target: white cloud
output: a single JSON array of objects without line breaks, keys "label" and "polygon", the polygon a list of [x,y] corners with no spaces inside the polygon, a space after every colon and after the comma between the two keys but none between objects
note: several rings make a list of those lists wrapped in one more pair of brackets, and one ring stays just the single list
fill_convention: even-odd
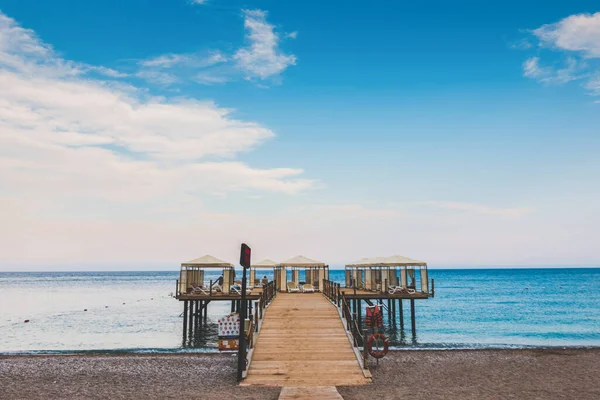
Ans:
[{"label": "white cloud", "polygon": [[17,211],[26,220],[46,219],[53,220],[102,217],[113,221],[125,218],[143,217],[156,218],[169,210],[178,210],[178,217],[210,214],[203,210],[203,199],[208,193],[221,192],[275,193],[292,194],[312,188],[313,181],[301,178],[302,170],[285,168],[257,169],[238,161],[217,161],[225,157],[230,158],[252,149],[275,135],[271,130],[255,122],[242,121],[234,118],[231,111],[220,107],[211,102],[185,98],[170,99],[153,97],[144,89],[90,77],[85,72],[94,70],[105,75],[116,75],[107,69],[79,64],[62,59],[30,31],[20,27],[11,19],[0,13],[0,176],[2,201],[6,208],[0,207],[0,236],[10,237],[17,227],[10,224],[10,213]]},{"label": "white cloud", "polygon": [[198,53],[180,54],[167,54],[144,60],[138,62],[140,68],[136,76],[144,79],[151,83],[168,86],[177,83],[185,82],[189,80],[204,84],[224,83],[230,80],[226,70],[214,68],[215,65],[226,63],[229,58],[219,51],[215,51],[202,54]]},{"label": "white cloud", "polygon": [[544,83],[550,83],[563,84],[574,80],[589,79],[582,85],[593,95],[600,94],[595,88],[595,78],[600,72],[600,62],[596,59],[600,59],[600,13],[593,14],[578,14],[569,16],[555,23],[543,25],[539,28],[530,31],[539,42],[540,46],[562,52],[568,55],[565,67],[561,68],[550,66],[542,66],[539,56],[531,57],[523,63],[524,76],[535,79]]},{"label": "white cloud", "polygon": [[222,84],[227,82],[231,79],[227,75],[221,74],[212,74],[209,72],[202,72],[193,76],[193,80],[198,83],[205,85],[209,85]]},{"label": "white cloud", "polygon": [[558,49],[570,51],[581,52],[584,56],[592,58],[600,58],[600,12],[593,14],[583,14],[571,15],[556,23],[544,25],[537,29],[533,30],[533,34],[539,38],[543,44],[552,46]]},{"label": "white cloud", "polygon": [[171,67],[178,64],[186,62],[190,60],[190,55],[178,54],[166,54],[162,55],[149,59],[140,61],[139,64],[144,67],[149,67],[166,68]]},{"label": "white cloud", "polygon": [[533,57],[526,60],[523,64],[524,76],[526,77],[538,79],[546,76],[549,74],[548,70],[541,68],[539,64],[539,57]]},{"label": "white cloud", "polygon": [[130,76],[126,73],[121,72],[113,69],[102,66],[90,66],[88,69],[93,72],[96,72],[100,74],[108,77],[117,78],[124,78]]},{"label": "white cloud", "polygon": [[286,33],[286,38],[296,39],[298,34],[298,32],[296,31],[292,31],[294,32],[291,32],[287,34]]},{"label": "white cloud", "polygon": [[435,207],[450,210],[463,211],[481,214],[503,216],[518,217],[533,212],[533,210],[528,208],[498,208],[485,205],[469,203],[432,201],[420,203],[423,205]]},{"label": "white cloud", "polygon": [[523,64],[524,76],[530,78],[543,82],[548,83],[563,84],[575,80],[582,79],[585,75],[579,73],[585,68],[585,64],[579,62],[573,58],[568,58],[565,63],[566,65],[562,68],[555,68],[547,66],[541,66],[539,57],[533,57],[526,60]]},{"label": "white cloud", "polygon": [[207,4],[208,0],[190,0],[191,5],[192,4],[201,5]]},{"label": "white cloud", "polygon": [[244,10],[244,24],[247,31],[246,38],[248,42],[248,46],[240,49],[235,53],[234,58],[241,69],[246,73],[247,77],[263,79],[279,74],[289,67],[296,64],[296,57],[291,54],[285,54],[279,47],[279,35],[275,32],[274,27],[266,21],[267,12],[260,10]]},{"label": "white cloud", "polygon": [[[165,86],[192,81],[203,85],[214,85],[237,80],[243,77],[247,79],[265,79],[278,76],[291,65],[295,65],[296,59],[294,55],[283,53],[279,46],[280,36],[276,33],[273,25],[269,24],[266,20],[267,13],[260,10],[243,10],[244,24],[247,32],[246,36],[247,46],[239,49],[230,55],[220,51],[189,53],[171,53],[158,56],[138,62],[139,70],[135,76],[145,79],[149,82]],[[285,34],[285,38],[297,38],[297,31]]]},{"label": "white cloud", "polygon": [[588,89],[589,90],[591,94],[600,96],[600,74],[598,74],[598,75],[590,79],[585,85],[586,89]]}]

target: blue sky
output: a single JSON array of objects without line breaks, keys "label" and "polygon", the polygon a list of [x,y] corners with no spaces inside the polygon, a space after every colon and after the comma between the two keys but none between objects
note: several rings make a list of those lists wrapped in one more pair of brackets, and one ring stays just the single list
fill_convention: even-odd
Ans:
[{"label": "blue sky", "polygon": [[163,268],[206,253],[234,260],[240,240],[252,243],[257,257],[286,258],[300,253],[338,265],[362,257],[402,254],[441,266],[504,265],[599,265],[597,239],[600,234],[600,8],[591,0],[559,3],[507,1],[492,6],[476,1],[432,2],[284,1],[168,0],[40,1],[0,0],[0,218],[0,239],[8,245],[0,254],[0,269],[131,267]]}]

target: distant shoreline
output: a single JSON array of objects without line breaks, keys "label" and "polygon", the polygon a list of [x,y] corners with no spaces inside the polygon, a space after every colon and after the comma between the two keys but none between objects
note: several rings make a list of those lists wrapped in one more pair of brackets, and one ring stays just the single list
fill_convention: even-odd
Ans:
[{"label": "distant shoreline", "polygon": [[[68,350],[14,351],[0,352],[0,358],[17,357],[62,356],[175,356],[212,355],[234,356],[237,352],[219,352],[217,348],[208,348],[184,349],[179,348],[169,349],[122,349]],[[573,350],[596,350],[600,351],[600,345],[540,346],[509,346],[497,345],[499,346],[479,347],[407,347],[403,348],[397,347],[390,347],[390,352],[458,352],[467,351],[471,352],[500,351],[538,351]]]},{"label": "distant shoreline", "polygon": [[[443,271],[455,271],[494,270],[555,270],[566,269],[570,270],[585,269],[600,269],[600,265],[574,265],[570,266],[550,265],[497,265],[475,266],[444,266],[428,265],[428,270]],[[128,270],[111,269],[89,270],[69,270],[65,269],[51,270],[23,270],[19,271],[11,270],[0,270],[0,274],[4,273],[9,274],[50,273],[168,273],[179,274],[179,268],[176,264],[172,269],[150,269]],[[330,265],[329,270],[344,271],[345,265]],[[236,266],[236,270],[242,271],[241,266]]]}]

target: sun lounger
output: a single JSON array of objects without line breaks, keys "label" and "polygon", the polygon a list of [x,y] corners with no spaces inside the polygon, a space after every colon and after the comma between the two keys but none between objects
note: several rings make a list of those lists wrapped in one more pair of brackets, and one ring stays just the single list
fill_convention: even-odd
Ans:
[{"label": "sun lounger", "polygon": [[207,287],[201,286],[196,286],[192,285],[192,292],[191,290],[190,294],[200,294],[209,295],[209,290]]},{"label": "sun lounger", "polygon": [[287,282],[287,291],[291,293],[296,292],[300,292],[300,289],[295,282]]},{"label": "sun lounger", "polygon": [[313,293],[315,292],[315,288],[311,284],[307,283],[302,286],[302,292],[307,293]]},{"label": "sun lounger", "polygon": [[[236,285],[233,285],[230,290],[237,294],[241,296],[242,292],[241,287]],[[252,291],[252,289],[251,288],[247,288],[246,291],[246,295],[250,295]]]},{"label": "sun lounger", "polygon": [[412,294],[416,293],[416,290],[408,288],[404,288],[399,286],[390,286],[388,289],[388,293],[391,294]]}]

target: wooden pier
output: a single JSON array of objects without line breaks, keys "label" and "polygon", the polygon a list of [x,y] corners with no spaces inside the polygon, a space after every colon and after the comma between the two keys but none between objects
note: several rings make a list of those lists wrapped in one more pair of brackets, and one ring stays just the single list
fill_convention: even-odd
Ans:
[{"label": "wooden pier", "polygon": [[363,370],[353,349],[337,309],[322,293],[279,293],[266,311],[258,339],[255,346],[247,376],[241,385],[248,386],[281,386],[304,387],[362,385],[370,382],[368,371]]}]

